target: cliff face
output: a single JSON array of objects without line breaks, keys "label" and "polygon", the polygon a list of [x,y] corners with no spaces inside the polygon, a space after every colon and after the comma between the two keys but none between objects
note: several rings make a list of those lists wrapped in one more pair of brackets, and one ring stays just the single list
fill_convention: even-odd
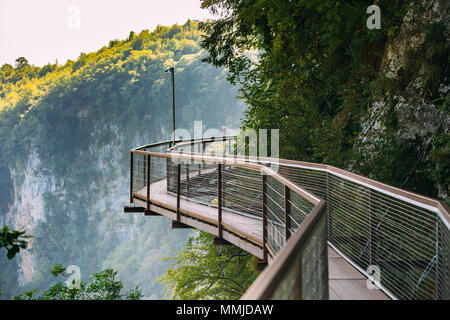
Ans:
[{"label": "cliff face", "polygon": [[[391,35],[387,43],[382,59],[379,84],[384,89],[370,109],[369,114],[362,123],[362,131],[355,152],[363,155],[364,160],[376,166],[377,159],[392,156],[393,161],[404,162],[405,166],[410,166],[411,171],[403,172],[399,180],[404,182],[400,186],[424,193],[426,189],[436,189],[439,193],[430,195],[449,201],[449,186],[446,180],[448,160],[443,159],[449,155],[448,140],[450,125],[450,116],[448,111],[449,97],[449,69],[448,56],[450,51],[449,34],[450,28],[448,11],[449,1],[422,1],[419,5],[412,7],[404,17],[403,23],[397,32]],[[412,187],[407,184],[413,180],[415,170],[428,171],[431,178],[429,182],[434,188],[416,187]],[[391,147],[395,145],[411,149],[406,152]],[[377,173],[372,170],[369,174],[377,178]]]},{"label": "cliff face", "polygon": [[[33,236],[28,250],[21,251],[20,256],[10,262],[0,256],[0,288],[4,299],[31,289],[44,290],[57,280],[48,272],[54,264],[75,265],[80,267],[83,281],[106,266],[119,270],[119,276],[130,288],[139,285],[150,298],[162,298],[164,288],[153,281],[164,273],[170,262],[160,260],[164,256],[170,255],[170,250],[183,247],[188,232],[170,232],[169,222],[163,219],[144,217],[138,214],[125,214],[122,207],[129,202],[129,150],[137,146],[170,138],[171,98],[170,78],[163,70],[168,66],[175,66],[176,76],[177,112],[177,127],[193,130],[193,120],[203,120],[204,129],[227,127],[239,128],[244,109],[243,103],[236,99],[237,89],[228,83],[226,70],[214,68],[202,62],[203,53],[198,45],[199,35],[195,28],[185,26],[175,37],[169,28],[155,35],[144,32],[137,37],[111,45],[94,54],[82,55],[76,63],[72,62],[43,77],[5,85],[1,89],[0,114],[1,136],[0,176],[2,180],[0,191],[0,223],[24,231]],[[140,38],[139,46],[133,43]]]},{"label": "cliff face", "polygon": [[[25,168],[11,168],[12,181],[14,181],[12,188],[14,191],[14,200],[10,210],[6,216],[6,220],[18,230],[29,230],[30,233],[34,231],[39,222],[45,223],[45,204],[42,195],[48,192],[56,192],[54,177],[45,175],[39,171],[40,167],[40,160],[35,153],[30,154],[27,162]],[[20,258],[21,256],[19,283],[22,285],[31,281],[34,271],[32,260],[32,256],[30,251],[20,251]],[[32,248],[32,241],[29,247]]]},{"label": "cliff face", "polygon": [[[157,298],[162,298],[162,290],[159,285],[151,284],[169,264],[158,261],[165,255],[170,255],[169,248],[182,248],[187,232],[170,236],[167,231],[163,237],[155,238],[153,234],[156,229],[170,228],[166,221],[160,221],[156,224],[139,214],[123,214],[123,206],[129,203],[129,149],[153,141],[168,139],[167,127],[152,135],[140,135],[137,131],[128,136],[112,125],[113,138],[109,144],[102,144],[94,138],[87,148],[74,153],[67,151],[68,156],[74,158],[64,169],[62,174],[56,175],[41,164],[47,159],[42,159],[34,149],[20,158],[17,163],[11,160],[9,168],[12,182],[13,199],[3,219],[6,224],[35,236],[29,244],[29,250],[22,250],[18,259],[18,278],[19,292],[29,288],[48,286],[50,279],[44,275],[54,263],[59,263],[80,265],[83,276],[87,276],[101,269],[109,254],[117,257],[117,263],[108,263],[107,266],[117,269],[137,251],[141,251],[143,261],[134,261],[146,270],[148,274],[140,274],[136,279],[147,295]],[[219,117],[217,121],[217,128],[224,124],[238,128],[239,118],[243,113],[243,106],[239,102],[218,107],[232,109],[233,118],[223,122]],[[147,238],[143,244],[134,242],[138,236],[142,237],[143,227]],[[130,271],[123,267],[119,276],[127,280]],[[235,96],[235,89],[226,86],[230,99]],[[115,252],[122,244],[128,244],[128,248]],[[104,132],[106,128],[100,129],[102,125],[92,131]],[[148,244],[154,252],[145,252]],[[205,113],[211,106],[202,105]],[[137,283],[128,281],[130,286]],[[152,263],[158,267],[152,269]]]},{"label": "cliff face", "polygon": [[433,1],[427,0],[416,6],[411,7],[406,14],[399,31],[396,35],[391,37],[388,41],[382,63],[382,67],[387,77],[392,78],[398,78],[398,72],[406,67],[406,55],[409,50],[416,49],[424,43],[427,30],[429,25],[442,22],[448,26],[448,5],[448,1]]},{"label": "cliff face", "polygon": [[[47,217],[62,214],[58,210],[54,210],[55,202],[60,205],[60,210],[68,212],[75,220],[77,215],[87,216],[90,226],[102,241],[106,243],[112,240],[116,245],[133,238],[137,229],[138,215],[125,216],[122,210],[124,205],[128,202],[128,194],[129,178],[122,169],[128,166],[124,161],[120,151],[128,148],[122,135],[118,131],[113,143],[98,148],[95,142],[84,152],[94,154],[96,158],[90,165],[97,171],[101,173],[101,178],[93,179],[88,176],[84,177],[86,188],[84,194],[75,193],[64,185],[64,176],[57,177],[42,167],[42,160],[36,152],[32,151],[20,160],[25,162],[25,166],[21,168],[20,164],[12,165],[10,169],[13,183],[14,199],[5,217],[5,223],[19,230],[26,230],[28,234],[35,235],[37,226],[48,224]],[[45,257],[47,253],[33,250],[33,240],[30,241],[29,250],[21,250],[19,261],[19,285],[23,286],[31,282],[35,274],[36,256]],[[70,250],[72,245],[71,239],[56,239],[50,232],[40,241],[48,241],[55,245],[58,250]],[[83,201],[87,201],[91,204],[79,211],[72,207],[74,197]],[[129,140],[137,141],[135,145],[139,145],[138,141],[145,141],[145,137],[138,138],[137,135]],[[64,228],[64,225],[56,225],[55,228]],[[106,249],[99,246],[99,250]],[[104,252],[99,256],[105,256]],[[101,244],[96,243],[94,247]]]}]

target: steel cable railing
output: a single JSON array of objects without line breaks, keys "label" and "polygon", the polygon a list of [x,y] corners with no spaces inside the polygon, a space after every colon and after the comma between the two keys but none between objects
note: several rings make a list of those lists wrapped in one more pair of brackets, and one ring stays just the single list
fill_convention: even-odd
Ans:
[{"label": "steel cable railing", "polygon": [[[217,166],[211,158],[192,164],[180,164],[178,174],[176,165],[168,163],[166,158],[155,160],[151,156],[150,181],[154,182],[156,172],[160,172],[159,179],[163,180],[167,177],[168,188],[173,194],[177,193],[177,178],[181,176],[179,193],[187,199],[214,207],[219,203],[225,210],[266,220],[264,230],[268,254],[273,257],[287,248],[287,240],[308,222],[315,205],[269,174],[263,182],[258,177],[259,173],[235,164],[248,163],[268,165],[276,163],[279,169],[278,174],[324,200],[327,219],[320,220],[326,227],[329,244],[347,259],[352,265],[368,276],[367,269],[372,266],[379,266],[381,273],[378,284],[390,297],[400,299],[450,299],[450,246],[449,209],[438,201],[395,188],[330,166],[287,160],[239,156],[246,148],[238,145],[236,137],[222,137],[218,139],[213,138],[179,141],[174,147],[168,143],[141,150],[169,149],[171,156],[180,153],[205,154],[235,162],[221,167],[221,196],[217,198],[218,180]],[[133,154],[132,159],[132,184],[131,193],[138,192],[147,184],[145,167],[148,160],[147,155]],[[301,255],[313,254],[312,272],[323,276],[321,252],[315,252],[305,244]],[[312,279],[314,290],[308,289],[302,297],[324,297],[323,291]],[[272,297],[284,297],[293,289],[272,290]],[[307,241],[313,242],[311,233]],[[319,231],[314,241],[319,241]],[[260,189],[267,190],[261,195]],[[303,280],[302,285],[308,286]]]},{"label": "steel cable railing", "polygon": [[[280,174],[293,182],[325,200],[327,205],[329,243],[362,272],[368,276],[366,271],[371,266],[378,266],[381,270],[379,285],[390,297],[400,299],[450,299],[450,264],[449,209],[438,201],[385,185],[369,179],[329,166],[286,160],[276,160]],[[257,162],[268,165],[272,163],[272,158],[263,158],[241,157],[241,161]]]},{"label": "steel cable railing", "polygon": [[[150,210],[153,203],[159,205],[157,196],[162,187],[167,194],[176,197],[176,220],[180,221],[182,216],[190,216],[208,221],[207,217],[202,217],[191,211],[193,203],[199,203],[217,210],[217,220],[208,222],[218,227],[217,233],[220,237],[230,232],[239,237],[239,242],[248,241],[261,246],[261,261],[277,260],[278,254],[283,252],[288,240],[301,226],[318,205],[323,206],[319,199],[291,183],[269,168],[256,164],[244,164],[233,161],[222,161],[214,155],[225,153],[234,154],[239,152],[236,139],[232,137],[223,139],[217,144],[214,139],[194,140],[179,143],[174,147],[168,142],[155,145],[149,145],[132,150],[131,162],[131,199],[145,204],[146,210]],[[297,279],[298,285],[304,287],[301,291],[284,288],[289,282],[288,278],[279,279],[279,287],[268,296],[275,299],[283,286],[284,297],[328,298],[328,278],[323,272],[315,272],[320,264],[320,270],[327,269],[328,258],[317,254],[317,250],[312,250],[308,244],[315,239],[316,231],[313,238],[301,238],[305,248],[295,252],[299,260],[294,263],[313,263],[307,278],[303,279],[298,274]],[[262,242],[241,231],[223,222],[222,217],[223,212],[237,214],[259,220],[262,227]],[[311,227],[322,235],[327,235],[325,225],[314,222]],[[314,217],[324,221],[323,210],[316,211]],[[321,252],[326,252],[327,247],[326,240],[319,243]],[[184,152],[193,153],[198,155],[183,155]],[[175,149],[182,145],[183,152]],[[318,244],[316,239],[313,246]],[[199,157],[198,152],[203,153]]]},{"label": "steel cable railing", "polygon": [[325,203],[323,200],[315,206],[313,210],[304,221],[276,257],[272,264],[257,278],[241,299],[305,299],[328,299],[329,295],[328,279],[327,224],[327,215],[325,214]]}]

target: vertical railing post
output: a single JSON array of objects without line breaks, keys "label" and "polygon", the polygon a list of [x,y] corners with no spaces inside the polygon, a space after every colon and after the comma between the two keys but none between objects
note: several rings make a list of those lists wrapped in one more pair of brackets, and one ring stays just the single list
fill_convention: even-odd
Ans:
[{"label": "vertical railing post", "polygon": [[440,272],[440,252],[439,247],[440,241],[439,222],[439,218],[440,217],[436,216],[436,243],[435,247],[436,253],[436,280],[435,287],[436,293],[435,298],[436,300],[440,300],[445,299],[444,297],[440,295],[440,292],[439,287],[441,283],[445,283],[445,279],[441,279],[442,277],[442,272]]},{"label": "vertical railing post", "polygon": [[170,167],[170,163],[168,162],[172,161],[168,158],[166,158],[166,177],[167,191],[170,191],[170,170],[171,172]]},{"label": "vertical railing post", "polygon": [[180,220],[180,188],[181,182],[181,164],[177,164],[177,205],[176,209],[177,219],[178,223]]},{"label": "vertical railing post", "polygon": [[147,186],[146,185],[146,181],[147,173],[146,175],[147,169],[147,165],[146,160],[147,162],[147,156],[145,155],[143,155],[143,164],[142,162],[143,170],[143,176],[142,174],[143,181],[143,185]]},{"label": "vertical railing post", "polygon": [[225,155],[226,155],[226,139],[227,138],[223,137],[223,147],[222,154]]},{"label": "vertical railing post", "polygon": [[217,182],[218,186],[217,185],[218,201],[218,238],[222,238],[223,233],[222,220],[222,164],[218,164],[218,178]]},{"label": "vertical railing post", "polygon": [[[328,216],[325,212],[325,217],[324,227],[325,229],[323,233],[324,238],[322,254],[322,261],[325,266],[324,271],[325,269],[322,280],[326,284],[325,286],[326,288],[324,292],[323,300],[329,300],[329,268],[328,247],[328,234],[327,230],[328,220]],[[326,210],[324,207],[322,210]]]},{"label": "vertical railing post", "polygon": [[[206,149],[206,143],[204,140],[202,143],[202,154],[204,154]],[[202,160],[201,165],[204,169],[205,168],[205,164]]]},{"label": "vertical railing post", "polygon": [[334,239],[333,234],[333,218],[331,210],[330,201],[330,192],[331,194],[330,187],[330,183],[329,181],[330,177],[330,173],[328,171],[326,174],[326,197],[327,205],[328,225],[328,235],[329,241],[333,242]]},{"label": "vertical railing post", "polygon": [[262,181],[262,208],[263,228],[263,244],[262,242],[263,248],[263,263],[267,263],[267,211],[267,177],[265,173],[266,172],[263,172]]},{"label": "vertical railing post", "polygon": [[290,189],[286,186],[284,186],[284,199],[285,219],[285,238],[286,242],[287,242],[290,236],[291,221],[290,220],[291,207],[290,202]]},{"label": "vertical railing post", "polygon": [[369,264],[371,265],[376,264],[376,232],[377,224],[373,201],[373,193],[371,189],[369,187],[368,192],[368,197],[369,219],[369,226],[370,230],[369,237]]},{"label": "vertical railing post", "polygon": [[[203,148],[204,144],[202,141],[199,145],[199,153],[201,154],[205,153],[204,152]],[[202,163],[202,161],[200,161],[198,167],[198,175],[200,178],[201,173]]]},{"label": "vertical railing post", "polygon": [[133,152],[131,152],[130,155],[130,203],[133,203],[133,164]]},{"label": "vertical railing post", "polygon": [[151,156],[149,155],[147,155],[147,168],[146,172],[147,188],[147,192],[146,196],[147,202],[147,210],[150,211],[150,194],[151,174],[150,170],[151,164]]},{"label": "vertical railing post", "polygon": [[186,170],[185,168],[186,172],[186,197],[189,197],[189,185],[190,181],[188,180],[190,180],[189,173],[190,175],[189,170],[189,163],[186,164]]}]

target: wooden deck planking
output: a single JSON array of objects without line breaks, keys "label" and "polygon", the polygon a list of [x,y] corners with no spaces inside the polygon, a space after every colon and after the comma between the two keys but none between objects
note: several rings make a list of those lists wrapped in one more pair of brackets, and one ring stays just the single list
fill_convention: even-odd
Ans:
[{"label": "wooden deck planking", "polygon": [[328,250],[329,274],[329,296],[330,300],[389,300],[389,297],[380,290],[376,289],[369,289],[367,286],[367,278],[342,257],[333,249],[330,246]]},{"label": "wooden deck planking", "polygon": [[[242,236],[246,237],[253,242],[257,244],[262,244],[262,222],[261,220],[248,217],[224,210],[222,212],[222,220],[224,227],[240,233]],[[183,213],[206,221],[212,224],[217,224],[218,214],[218,209],[215,207],[205,205],[182,198],[180,200],[180,208]],[[167,184],[165,179],[151,184],[150,189],[150,201],[163,207],[176,211],[177,204],[177,200],[176,196],[167,193]],[[145,187],[139,191],[138,194],[145,199],[147,191]]]},{"label": "wooden deck planking", "polygon": [[[333,249],[330,246],[328,251],[329,271],[329,296],[330,300],[389,300],[389,297],[380,290],[369,289],[367,286],[367,278],[349,263]],[[262,222],[261,220],[248,217],[224,210],[222,213],[222,218],[224,229],[224,238],[234,244],[260,257],[262,250],[258,250],[257,245],[261,245],[262,241]],[[193,226],[216,235],[218,211],[216,207],[201,204],[181,198],[180,201],[180,210],[183,214],[182,222],[186,223]],[[150,202],[171,211],[155,209],[163,214],[173,219],[177,216],[172,212],[176,211],[177,201],[176,196],[167,193],[167,183],[165,179],[151,184],[150,189]],[[141,199],[140,203],[143,204],[146,198],[147,191],[145,187],[136,194]],[[253,242],[254,246],[236,236],[236,234]],[[202,223],[202,220],[208,224]]]}]

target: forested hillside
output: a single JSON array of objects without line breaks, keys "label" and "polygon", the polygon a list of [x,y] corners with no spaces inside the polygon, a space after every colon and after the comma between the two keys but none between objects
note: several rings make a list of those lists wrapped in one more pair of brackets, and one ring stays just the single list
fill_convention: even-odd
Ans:
[{"label": "forested hillside", "polygon": [[243,103],[236,100],[237,90],[227,82],[227,71],[222,68],[218,69],[201,61],[205,55],[200,46],[200,33],[195,22],[189,21],[183,26],[158,27],[153,31],[131,32],[127,39],[110,41],[108,45],[93,53],[81,53],[78,59],[62,65],[50,63],[41,68],[33,66],[25,57],[19,58],[14,66],[2,65],[0,72],[0,223],[33,235],[30,249],[21,252],[20,257],[10,261],[0,255],[0,287],[3,300],[30,289],[46,289],[55,280],[49,271],[54,264],[79,265],[83,281],[106,266],[119,270],[119,277],[129,288],[139,285],[147,297],[162,298],[162,284],[152,281],[161,276],[170,263],[162,258],[183,247],[188,233],[184,231],[170,231],[169,219],[123,214],[123,206],[128,204],[128,189],[129,151],[132,147],[169,138],[171,119],[171,91],[169,74],[164,72],[167,67],[174,66],[176,75],[177,127],[191,129],[195,120],[202,120],[205,128],[239,127],[244,110]]},{"label": "forested hillside", "polygon": [[[84,278],[107,266],[118,269],[120,278],[130,287],[138,285],[152,298],[163,297],[163,286],[151,280],[161,277],[177,299],[237,298],[251,282],[239,281],[237,286],[223,280],[219,289],[211,283],[227,253],[239,257],[223,271],[229,279],[245,273],[246,280],[256,278],[252,257],[212,247],[209,236],[202,234],[191,237],[184,252],[172,253],[185,247],[187,233],[169,230],[169,219],[123,214],[121,208],[127,202],[129,148],[169,137],[171,96],[169,77],[163,69],[174,65],[176,74],[178,127],[190,128],[195,120],[202,120],[206,127],[239,127],[245,110],[244,127],[280,130],[280,155],[284,158],[330,164],[399,187],[449,202],[450,146],[449,82],[450,66],[450,40],[449,2],[442,0],[376,1],[200,0],[204,8],[220,14],[218,20],[202,22],[199,30],[194,22],[129,35],[128,39],[111,41],[108,46],[62,65],[50,64],[38,69],[24,58],[18,58],[15,66],[5,65],[0,68],[0,222],[33,234],[32,248],[22,253],[15,263],[0,257],[0,287],[4,298],[31,288],[43,289],[53,280],[48,271],[54,263],[79,265]],[[381,8],[381,29],[367,29],[367,7],[375,3]],[[160,257],[172,254],[178,257],[172,267]],[[238,90],[231,85],[239,85],[241,100],[235,99]]]}]

